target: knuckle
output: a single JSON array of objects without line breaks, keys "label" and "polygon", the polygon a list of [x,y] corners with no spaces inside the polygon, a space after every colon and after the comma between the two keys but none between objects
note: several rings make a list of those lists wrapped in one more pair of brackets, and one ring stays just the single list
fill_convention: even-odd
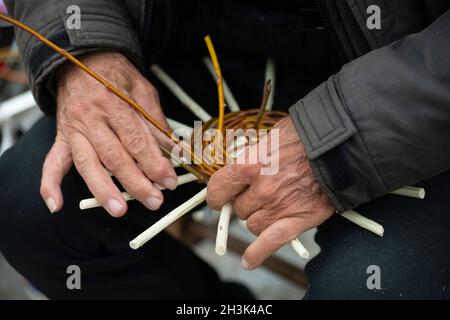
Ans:
[{"label": "knuckle", "polygon": [[132,188],[130,191],[134,196],[140,198],[144,198],[149,194],[149,190],[150,188],[144,183],[135,183],[137,184],[133,184]]},{"label": "knuckle", "polygon": [[246,225],[250,232],[257,236],[260,234],[261,230],[261,228],[258,221],[255,219],[248,219]]},{"label": "knuckle", "polygon": [[238,197],[233,203],[233,210],[236,215],[241,219],[245,220],[247,217],[247,213],[244,206],[243,201],[240,201]]},{"label": "knuckle", "polygon": [[99,155],[100,153],[101,160],[106,167],[111,170],[114,171],[120,167],[122,163],[120,152],[112,145],[110,144],[106,144],[101,147],[101,150],[99,150]]},{"label": "knuckle", "polygon": [[83,152],[80,152],[74,155],[74,161],[76,165],[80,170],[84,170],[90,166],[91,162],[91,160],[87,153]]},{"label": "knuckle", "polygon": [[154,160],[150,168],[150,173],[152,178],[156,180],[164,179],[164,178],[168,176],[169,172],[169,166],[166,159],[162,157],[159,157]]},{"label": "knuckle", "polygon": [[85,118],[87,110],[86,109],[85,105],[82,103],[77,102],[70,105],[67,112],[69,117],[76,120],[81,120]]},{"label": "knuckle", "polygon": [[129,120],[128,114],[124,112],[125,113],[116,113],[112,116],[110,117],[109,121],[113,127],[120,128],[128,128],[129,126],[130,121]]},{"label": "knuckle", "polygon": [[269,241],[272,243],[279,243],[284,236],[286,232],[281,228],[271,228],[269,232],[267,234],[268,241]]},{"label": "knuckle", "polygon": [[127,149],[131,155],[135,156],[140,155],[145,151],[147,146],[145,134],[142,131],[138,130],[133,130],[131,133],[124,138],[124,143]]},{"label": "knuckle", "polygon": [[207,203],[209,207],[215,210],[218,210],[220,207],[219,199],[218,194],[219,193],[217,189],[213,186],[210,186],[211,181],[208,185],[207,199]]},{"label": "knuckle", "polygon": [[114,101],[114,96],[107,88],[102,86],[101,88],[98,88],[97,93],[95,99],[96,102],[102,106],[110,106]]}]

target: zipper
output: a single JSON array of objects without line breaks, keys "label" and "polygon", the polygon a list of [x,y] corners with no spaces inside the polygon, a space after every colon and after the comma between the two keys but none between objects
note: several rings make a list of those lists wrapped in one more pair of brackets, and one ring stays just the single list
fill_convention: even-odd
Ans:
[{"label": "zipper", "polygon": [[319,9],[319,11],[322,17],[325,27],[328,31],[329,34],[332,39],[333,43],[334,43],[340,59],[342,63],[345,63],[349,61],[338,35],[333,25],[333,23],[328,10],[327,5],[324,0],[316,0],[316,3]]}]

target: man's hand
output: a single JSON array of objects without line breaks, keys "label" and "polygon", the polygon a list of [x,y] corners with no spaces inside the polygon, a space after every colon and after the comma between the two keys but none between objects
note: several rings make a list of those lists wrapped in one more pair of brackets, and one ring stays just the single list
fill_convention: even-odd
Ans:
[{"label": "man's hand", "polygon": [[[321,224],[333,214],[335,209],[321,189],[313,175],[302,144],[291,120],[288,116],[277,123],[274,129],[279,129],[279,146],[273,146],[279,150],[279,171],[273,175],[261,175],[261,164],[234,164],[226,166],[214,174],[209,181],[207,200],[209,207],[218,210],[226,203],[233,199],[233,210],[238,217],[247,221],[247,225],[250,231],[259,237],[246,249],[242,259],[242,268],[247,269],[254,269],[273,253],[302,233]],[[259,144],[268,142],[263,138]],[[247,152],[240,156],[245,157]]]},{"label": "man's hand", "polygon": [[[176,174],[168,159],[164,158],[159,148],[159,143],[167,145],[168,141],[158,130],[148,123],[132,108],[79,68],[71,64],[65,64],[57,75],[57,136],[44,164],[41,183],[41,194],[51,212],[59,211],[64,203],[60,187],[62,179],[73,163],[92,193],[112,216],[119,217],[125,214],[127,205],[108,173],[107,169],[115,176],[126,190],[151,210],[157,210],[163,202],[163,195],[154,183],[172,189],[176,188],[177,182]],[[80,60],[98,73],[139,104],[162,125],[169,128],[160,106],[158,95],[155,89],[123,55],[111,51],[84,55]]]}]

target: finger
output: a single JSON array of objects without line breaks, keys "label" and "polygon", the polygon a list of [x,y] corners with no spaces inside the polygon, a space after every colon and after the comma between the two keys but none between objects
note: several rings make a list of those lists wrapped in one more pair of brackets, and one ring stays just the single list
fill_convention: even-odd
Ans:
[{"label": "finger", "polygon": [[224,167],[217,171],[210,179],[208,185],[207,202],[209,207],[215,210],[219,210],[223,205],[231,200],[235,196],[247,188],[255,177],[259,174],[259,165],[236,164],[232,164]]},{"label": "finger", "polygon": [[110,214],[111,216],[118,217],[124,215],[127,209],[127,206],[119,190],[113,182],[107,171],[100,162],[96,153],[93,147],[87,139],[81,133],[73,133],[70,137],[70,143],[72,147],[73,160],[78,172],[86,183],[89,189],[94,196]]},{"label": "finger", "polygon": [[258,237],[246,250],[242,256],[241,263],[242,269],[251,270],[259,266],[262,262],[287,243],[292,240],[300,234],[308,230],[305,223],[304,219],[298,218],[285,218],[275,222],[261,233]]},{"label": "finger", "polygon": [[70,169],[72,165],[72,161],[71,148],[67,141],[59,136],[57,136],[54,144],[50,150],[46,158],[43,166],[40,190],[40,193],[51,213],[61,210],[63,203],[63,197],[61,189],[61,183],[64,177]]},{"label": "finger", "polygon": [[110,125],[131,157],[137,161],[141,169],[149,179],[169,189],[174,190],[177,185],[177,176],[168,159],[163,156],[159,148],[159,144],[153,136],[150,130],[134,110],[129,109],[126,109],[115,112],[109,120]]},{"label": "finger", "polygon": [[88,138],[95,150],[99,159],[109,171],[111,171],[125,189],[135,198],[151,210],[158,210],[163,201],[163,196],[161,192],[144,174],[133,159],[127,152],[118,138],[110,128],[100,121],[94,125],[88,126],[95,129],[88,132]]},{"label": "finger", "polygon": [[[136,102],[142,107],[164,128],[170,131],[170,127],[163,112],[161,107],[158,93],[156,89],[144,78],[143,81],[139,81],[133,88],[132,94]],[[146,120],[142,117],[141,117],[144,122],[150,129],[153,135],[159,143],[170,150],[175,144],[175,143],[153,125]]]},{"label": "finger", "polygon": [[271,219],[271,213],[264,209],[260,209],[251,214],[248,218],[246,222],[246,226],[250,232],[257,236],[258,236],[274,222],[275,217]]},{"label": "finger", "polygon": [[252,185],[236,196],[233,202],[233,211],[239,218],[243,220],[247,220],[265,204],[268,198],[256,193]]}]

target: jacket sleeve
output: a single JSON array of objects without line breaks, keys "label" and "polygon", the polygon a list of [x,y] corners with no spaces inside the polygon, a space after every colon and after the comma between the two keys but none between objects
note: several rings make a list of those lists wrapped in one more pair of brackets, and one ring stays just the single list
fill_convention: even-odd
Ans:
[{"label": "jacket sleeve", "polygon": [[374,51],[346,65],[343,69],[290,108],[290,114],[307,152],[314,174],[325,192],[340,213],[400,187],[412,184],[450,169],[450,11],[448,11],[422,32],[408,36],[388,46]]},{"label": "jacket sleeve", "polygon": [[[115,50],[120,51],[139,67],[141,62],[141,47],[135,27],[137,23],[131,17],[123,0],[41,0],[37,1],[23,0],[6,0],[6,4],[10,15],[36,30],[64,49],[76,56],[89,52],[99,50]],[[65,58],[54,52],[43,44],[23,31],[16,29],[16,38],[26,69],[33,94],[40,107],[47,113],[53,113],[55,109],[55,96],[53,82],[53,75],[56,68],[64,62]],[[72,5],[77,5],[81,10],[81,26],[79,30],[69,28],[66,22],[72,12],[67,13],[67,8]],[[132,0],[132,4],[139,5],[139,1]]]}]

